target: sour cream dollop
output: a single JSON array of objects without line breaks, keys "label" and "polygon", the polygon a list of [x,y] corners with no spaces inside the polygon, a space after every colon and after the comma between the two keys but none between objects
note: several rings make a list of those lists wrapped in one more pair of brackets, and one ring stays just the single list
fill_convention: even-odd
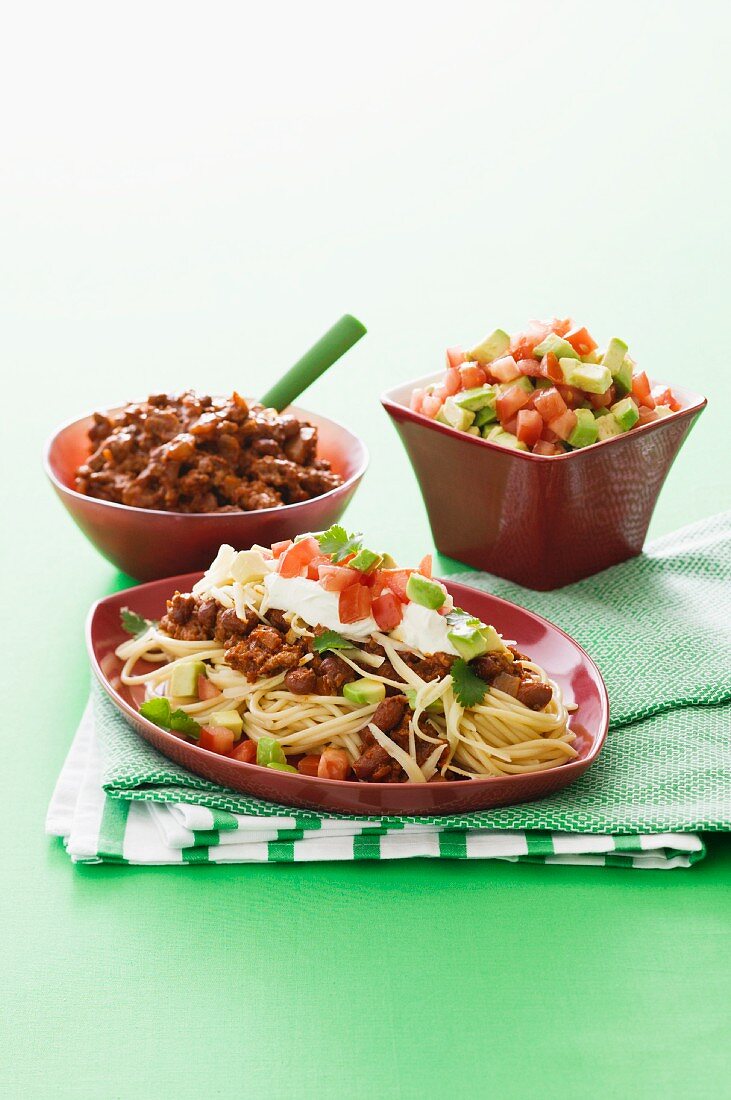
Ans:
[{"label": "sour cream dollop", "polygon": [[[372,616],[353,623],[343,624],[339,617],[339,593],[326,591],[319,582],[302,577],[284,578],[278,573],[270,573],[264,578],[266,607],[297,614],[310,626],[315,627],[319,625],[338,632],[344,637],[357,641],[365,641],[380,629]],[[460,656],[448,637],[448,625],[444,617],[436,611],[410,601],[404,606],[402,621],[389,636],[426,655],[439,652]]]}]

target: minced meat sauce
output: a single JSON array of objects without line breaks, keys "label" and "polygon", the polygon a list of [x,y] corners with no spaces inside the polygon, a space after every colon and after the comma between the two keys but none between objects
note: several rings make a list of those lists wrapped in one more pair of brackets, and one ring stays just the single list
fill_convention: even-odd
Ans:
[{"label": "minced meat sauce", "polygon": [[[247,611],[245,620],[238,618],[234,609],[225,609],[215,600],[177,592],[167,603],[167,612],[160,622],[160,629],[175,639],[190,641],[215,641],[224,647],[226,662],[253,683],[284,672],[284,686],[294,694],[341,695],[343,686],[358,677],[352,668],[335,653],[320,654],[312,650],[310,638],[296,636],[281,610],[268,610],[265,622],[254,611]],[[511,647],[513,660],[501,655],[491,654],[473,660],[470,667],[489,684],[513,696],[532,710],[543,710],[553,696],[550,686],[537,681],[523,663],[523,655]],[[362,752],[350,767],[358,780],[368,782],[403,782],[408,778],[401,766],[379,745],[371,732],[367,728],[361,732]],[[406,697],[398,689],[386,686],[386,697],[377,707],[371,721],[402,748],[408,748],[409,714]],[[423,657],[405,652],[400,655],[424,681],[439,680],[449,672],[456,657],[442,652]],[[373,641],[352,644],[385,659],[376,672],[387,679],[399,679],[381,646]],[[417,742],[417,762],[422,765],[438,744],[438,740]],[[434,739],[434,729],[428,728],[428,718],[423,714],[419,725]],[[455,780],[463,778],[447,769],[446,779]],[[443,781],[438,773],[430,782]]]},{"label": "minced meat sauce", "polygon": [[267,509],[315,498],[343,484],[326,459],[317,458],[317,428],[291,415],[251,404],[235,392],[230,399],[215,399],[188,391],[178,395],[151,395],[146,402],[131,404],[109,416],[96,412],[89,434],[93,454],[76,472],[76,487],[82,494],[134,507],[188,513],[202,513]]}]

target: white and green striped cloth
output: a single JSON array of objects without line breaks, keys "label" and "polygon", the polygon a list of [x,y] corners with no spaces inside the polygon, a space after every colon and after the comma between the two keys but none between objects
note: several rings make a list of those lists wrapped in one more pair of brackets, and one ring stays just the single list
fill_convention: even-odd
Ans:
[{"label": "white and green striped cloth", "polygon": [[92,692],[93,705],[79,730],[49,810],[48,831],[63,837],[73,860],[148,863],[317,860],[406,857],[488,858],[646,867],[688,866],[705,853],[698,832],[731,831],[731,513],[706,520],[655,542],[640,556],[562,590],[535,593],[481,573],[458,578],[537,611],[573,635],[594,658],[606,678],[610,701],[610,732],[602,755],[580,780],[554,795],[536,802],[446,817],[392,817],[360,821],[340,814],[326,819],[312,811],[287,809],[211,783],[160,755],[133,731],[97,685]]},{"label": "white and green striped cloth", "polygon": [[240,814],[193,804],[139,801],[110,797],[103,788],[104,751],[97,735],[92,710],[88,706],[62,770],[47,814],[47,833],[60,837],[74,863],[123,863],[145,865],[398,859],[414,857],[461,859],[495,859],[522,862],[659,869],[687,868],[706,853],[700,837],[691,833],[640,834],[616,836],[544,831],[461,829],[414,823],[384,823],[377,819],[327,818],[283,814],[267,817]]}]

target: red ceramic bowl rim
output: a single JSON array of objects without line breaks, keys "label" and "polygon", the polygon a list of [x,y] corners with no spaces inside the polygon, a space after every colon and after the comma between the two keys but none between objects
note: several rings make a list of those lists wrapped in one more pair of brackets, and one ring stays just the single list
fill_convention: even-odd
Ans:
[{"label": "red ceramic bowl rim", "polygon": [[[294,405],[287,407],[300,416],[312,416],[343,431],[353,442],[353,450],[360,450],[360,460],[355,471],[338,486],[316,497],[291,504],[277,505],[271,508],[237,512],[181,512],[142,508],[104,500],[81,493],[60,481],[52,469],[50,456],[58,437],[65,431],[91,418],[94,413],[70,419],[55,429],[46,440],[42,453],[43,468],[47,476],[57,490],[79,500],[110,508],[141,515],[174,516],[183,516],[188,520],[208,520],[229,517],[236,519],[246,516],[253,516],[274,511],[292,513],[309,505],[314,501],[324,500],[336,494],[341,494],[354,485],[363,477],[369,464],[369,453],[364,441],[339,422],[318,413],[313,413]],[[120,411],[125,406],[115,406],[101,411],[102,416]]]},{"label": "red ceramic bowl rim", "polygon": [[[500,604],[517,609],[529,618],[547,626],[562,636],[579,651],[584,659],[594,671],[600,694],[601,712],[599,733],[594,737],[590,752],[585,756],[560,766],[561,774],[583,773],[596,759],[603,747],[608,732],[609,716],[609,703],[605,682],[595,662],[577,641],[556,625],[543,617],[491,593],[484,593]],[[105,675],[97,659],[92,640],[92,626],[96,613],[103,604],[120,596],[119,591],[95,601],[88,614],[85,627],[86,643],[93,671],[105,691],[111,694],[118,708],[124,711],[135,722],[141,723],[158,736],[162,734],[166,738],[178,743],[181,739],[172,732],[164,730],[148,720],[122,698]],[[300,773],[295,777],[283,772],[282,777],[289,781],[307,779],[317,784],[336,783],[340,786],[354,790],[363,789],[360,781],[328,779],[314,776],[305,776]],[[498,779],[503,783],[513,784],[524,783],[527,773],[471,780],[472,784],[482,785],[489,784]],[[187,585],[204,574],[196,572],[169,577],[170,590],[174,592],[181,582]],[[238,768],[255,774],[259,766],[227,757],[222,757]],[[185,745],[198,754],[204,754],[204,758],[210,757],[210,752],[186,740]],[[138,592],[161,583],[159,579],[135,586],[132,591]],[[370,786],[391,789],[402,788],[404,783],[377,783]],[[470,587],[447,577],[442,579],[448,588],[452,583],[464,588]],[[535,775],[544,774],[536,771]]]},{"label": "red ceramic bowl rim", "polygon": [[673,390],[683,399],[684,404],[681,409],[657,420],[634,427],[628,432],[599,441],[594,444],[558,455],[543,455],[507,448],[439,422],[413,410],[396,395],[407,389],[410,391],[417,387],[428,384],[442,377],[443,371],[399,385],[382,393],[380,399],[384,408],[391,414],[397,411],[403,417],[447,435],[471,442],[475,445],[515,456],[523,460],[535,462],[550,462],[571,460],[592,452],[598,447],[611,445],[625,438],[634,437],[640,432],[656,431],[679,418],[696,414],[706,406],[708,400],[701,395],[679,386],[672,386]]}]

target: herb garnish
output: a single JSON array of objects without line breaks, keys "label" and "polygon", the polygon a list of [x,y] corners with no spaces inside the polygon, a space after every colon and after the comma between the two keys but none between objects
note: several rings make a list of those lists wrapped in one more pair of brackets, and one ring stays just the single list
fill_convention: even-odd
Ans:
[{"label": "herb garnish", "polygon": [[477,675],[467,662],[460,658],[452,664],[451,673],[454,693],[459,703],[465,708],[473,707],[483,701],[489,689],[487,683]]},{"label": "herb garnish", "polygon": [[312,642],[312,648],[318,653],[322,653],[329,650],[348,649],[353,647],[353,642],[346,639],[336,631],[330,630],[326,630],[315,637]]},{"label": "herb garnish", "polygon": [[169,699],[163,696],[157,696],[145,701],[140,708],[140,714],[161,728],[183,733],[197,740],[200,736],[200,725],[184,711],[180,709],[172,710]]},{"label": "herb garnish", "polygon": [[362,537],[361,533],[348,534],[343,526],[335,524],[326,531],[316,537],[322,553],[330,556],[333,563],[339,562],[353,554],[357,554],[362,546]]},{"label": "herb garnish", "polygon": [[126,632],[136,637],[140,636],[152,626],[159,625],[156,621],[147,619],[125,607],[120,610],[120,618],[122,629]]}]

